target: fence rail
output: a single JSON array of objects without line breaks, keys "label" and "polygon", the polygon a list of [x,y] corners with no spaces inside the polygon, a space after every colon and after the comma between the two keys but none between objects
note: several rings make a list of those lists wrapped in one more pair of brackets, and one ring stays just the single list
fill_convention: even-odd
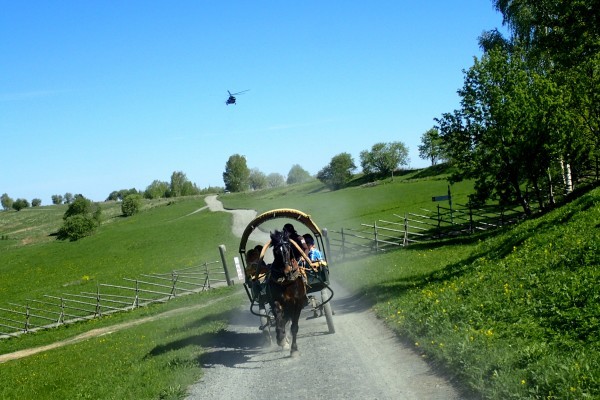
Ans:
[{"label": "fence rail", "polygon": [[166,302],[174,297],[208,290],[220,284],[228,284],[225,260],[223,257],[222,261],[206,262],[200,265],[172,271],[168,273],[142,274],[140,279],[122,278],[131,286],[105,283],[97,283],[96,292],[64,293],[60,295],[43,295],[44,300],[36,299],[27,299],[26,304],[8,303],[10,308],[0,307],[0,339],[15,337],[22,334],[98,317],[107,314],[129,310],[159,302]]},{"label": "fence rail", "polygon": [[393,248],[405,247],[415,243],[423,243],[431,240],[494,229],[516,222],[524,217],[524,213],[514,209],[499,208],[482,209],[461,205],[456,208],[446,207],[439,205],[433,210],[421,209],[421,213],[408,212],[403,215],[391,214],[395,219],[378,220],[372,224],[362,223],[359,228],[343,228],[338,231],[329,229],[329,241],[337,258],[345,259],[357,255],[363,255],[367,252],[377,252],[386,251]]}]

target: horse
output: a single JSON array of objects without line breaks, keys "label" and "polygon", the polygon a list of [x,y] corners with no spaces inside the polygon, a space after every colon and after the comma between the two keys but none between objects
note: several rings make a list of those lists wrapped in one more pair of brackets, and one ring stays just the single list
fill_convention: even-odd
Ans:
[{"label": "horse", "polygon": [[287,232],[276,230],[270,234],[274,260],[271,266],[271,275],[269,280],[270,298],[270,305],[275,317],[277,344],[283,347],[287,342],[285,327],[287,322],[291,321],[291,328],[292,340],[290,350],[290,355],[295,356],[299,354],[296,340],[299,327],[298,323],[302,309],[305,307],[307,296],[305,275],[303,270],[293,256],[293,249]]}]

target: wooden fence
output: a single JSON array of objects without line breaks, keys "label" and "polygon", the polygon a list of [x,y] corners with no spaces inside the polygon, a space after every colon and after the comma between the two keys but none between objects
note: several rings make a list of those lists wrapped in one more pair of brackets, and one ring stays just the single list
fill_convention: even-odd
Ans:
[{"label": "wooden fence", "polygon": [[124,278],[125,283],[121,285],[97,283],[96,292],[64,293],[57,295],[44,295],[42,299],[27,299],[27,304],[8,303],[9,307],[0,307],[0,339],[13,337],[26,333],[99,317],[106,314],[129,310],[155,303],[165,302],[177,296],[204,291],[230,282],[224,257],[222,253],[222,263],[218,261],[208,262],[200,265],[177,270],[164,274],[144,274],[136,279]]},{"label": "wooden fence", "polygon": [[515,222],[524,217],[524,213],[514,209],[505,209],[495,208],[479,209],[462,205],[457,208],[445,207],[439,205],[433,210],[421,209],[421,213],[414,213],[410,212],[403,215],[393,214],[389,220],[379,220],[371,224],[362,223],[359,228],[343,228],[338,231],[329,229],[329,242],[338,258],[344,259],[369,252],[378,252],[400,247],[404,247],[414,243],[421,243],[431,240],[460,235],[497,228]]}]

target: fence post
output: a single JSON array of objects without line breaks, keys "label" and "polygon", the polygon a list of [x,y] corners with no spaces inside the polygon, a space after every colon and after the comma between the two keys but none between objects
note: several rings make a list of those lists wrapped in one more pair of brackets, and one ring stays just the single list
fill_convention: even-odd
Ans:
[{"label": "fence post", "polygon": [[322,229],[323,237],[325,238],[326,254],[329,256],[326,258],[332,259],[333,257],[331,253],[330,243],[328,233],[327,227]]},{"label": "fence post", "polygon": [[174,271],[172,271],[172,286],[171,295],[174,297],[176,297],[176,285],[178,277],[177,273]]},{"label": "fence post", "polygon": [[135,309],[139,307],[139,285],[137,279],[135,281],[135,296],[133,305]]},{"label": "fence post", "polygon": [[405,248],[408,244],[408,224],[407,213],[405,213],[404,220],[404,234],[403,245]]},{"label": "fence post", "polygon": [[469,204],[469,208],[470,228],[469,227],[471,235],[474,231],[473,214],[472,206],[473,205]]},{"label": "fence post", "polygon": [[226,250],[225,245],[221,244],[223,245],[219,245],[219,249],[222,261],[224,271],[227,283],[228,287],[229,286],[233,285],[233,281],[231,280],[230,279],[228,270],[226,262],[225,253]]},{"label": "fence post", "polygon": [[64,303],[62,299],[61,297],[60,312],[57,323],[59,324],[63,324],[64,322],[64,313],[65,315],[64,308]]},{"label": "fence post", "polygon": [[205,278],[203,288],[203,290],[210,289],[211,289],[210,284],[209,269],[208,264],[206,261],[204,264],[205,274]]},{"label": "fence post", "polygon": [[30,313],[29,306],[27,303],[26,310],[26,316],[25,325],[24,329],[26,333],[27,332],[29,331],[30,321]]},{"label": "fence post", "polygon": [[96,307],[95,314],[95,315],[100,316],[102,316],[101,312],[100,299],[99,287],[97,285]]},{"label": "fence post", "polygon": [[342,242],[341,246],[342,248],[342,260],[345,261],[345,254],[346,256],[345,247],[345,241],[344,228],[341,228]]},{"label": "fence post", "polygon": [[378,251],[378,239],[377,226],[376,221],[373,225],[374,234],[375,248],[376,254]]}]

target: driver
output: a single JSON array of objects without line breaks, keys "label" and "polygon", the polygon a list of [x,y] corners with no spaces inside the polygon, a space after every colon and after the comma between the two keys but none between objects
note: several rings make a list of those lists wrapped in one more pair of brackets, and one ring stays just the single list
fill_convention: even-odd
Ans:
[{"label": "driver", "polygon": [[[308,254],[309,249],[303,236],[302,236],[295,230],[294,226],[290,223],[286,223],[282,229],[288,233],[288,237],[296,243],[303,250],[305,254]],[[302,255],[294,245],[293,250],[294,257],[297,261],[301,259]]]}]

